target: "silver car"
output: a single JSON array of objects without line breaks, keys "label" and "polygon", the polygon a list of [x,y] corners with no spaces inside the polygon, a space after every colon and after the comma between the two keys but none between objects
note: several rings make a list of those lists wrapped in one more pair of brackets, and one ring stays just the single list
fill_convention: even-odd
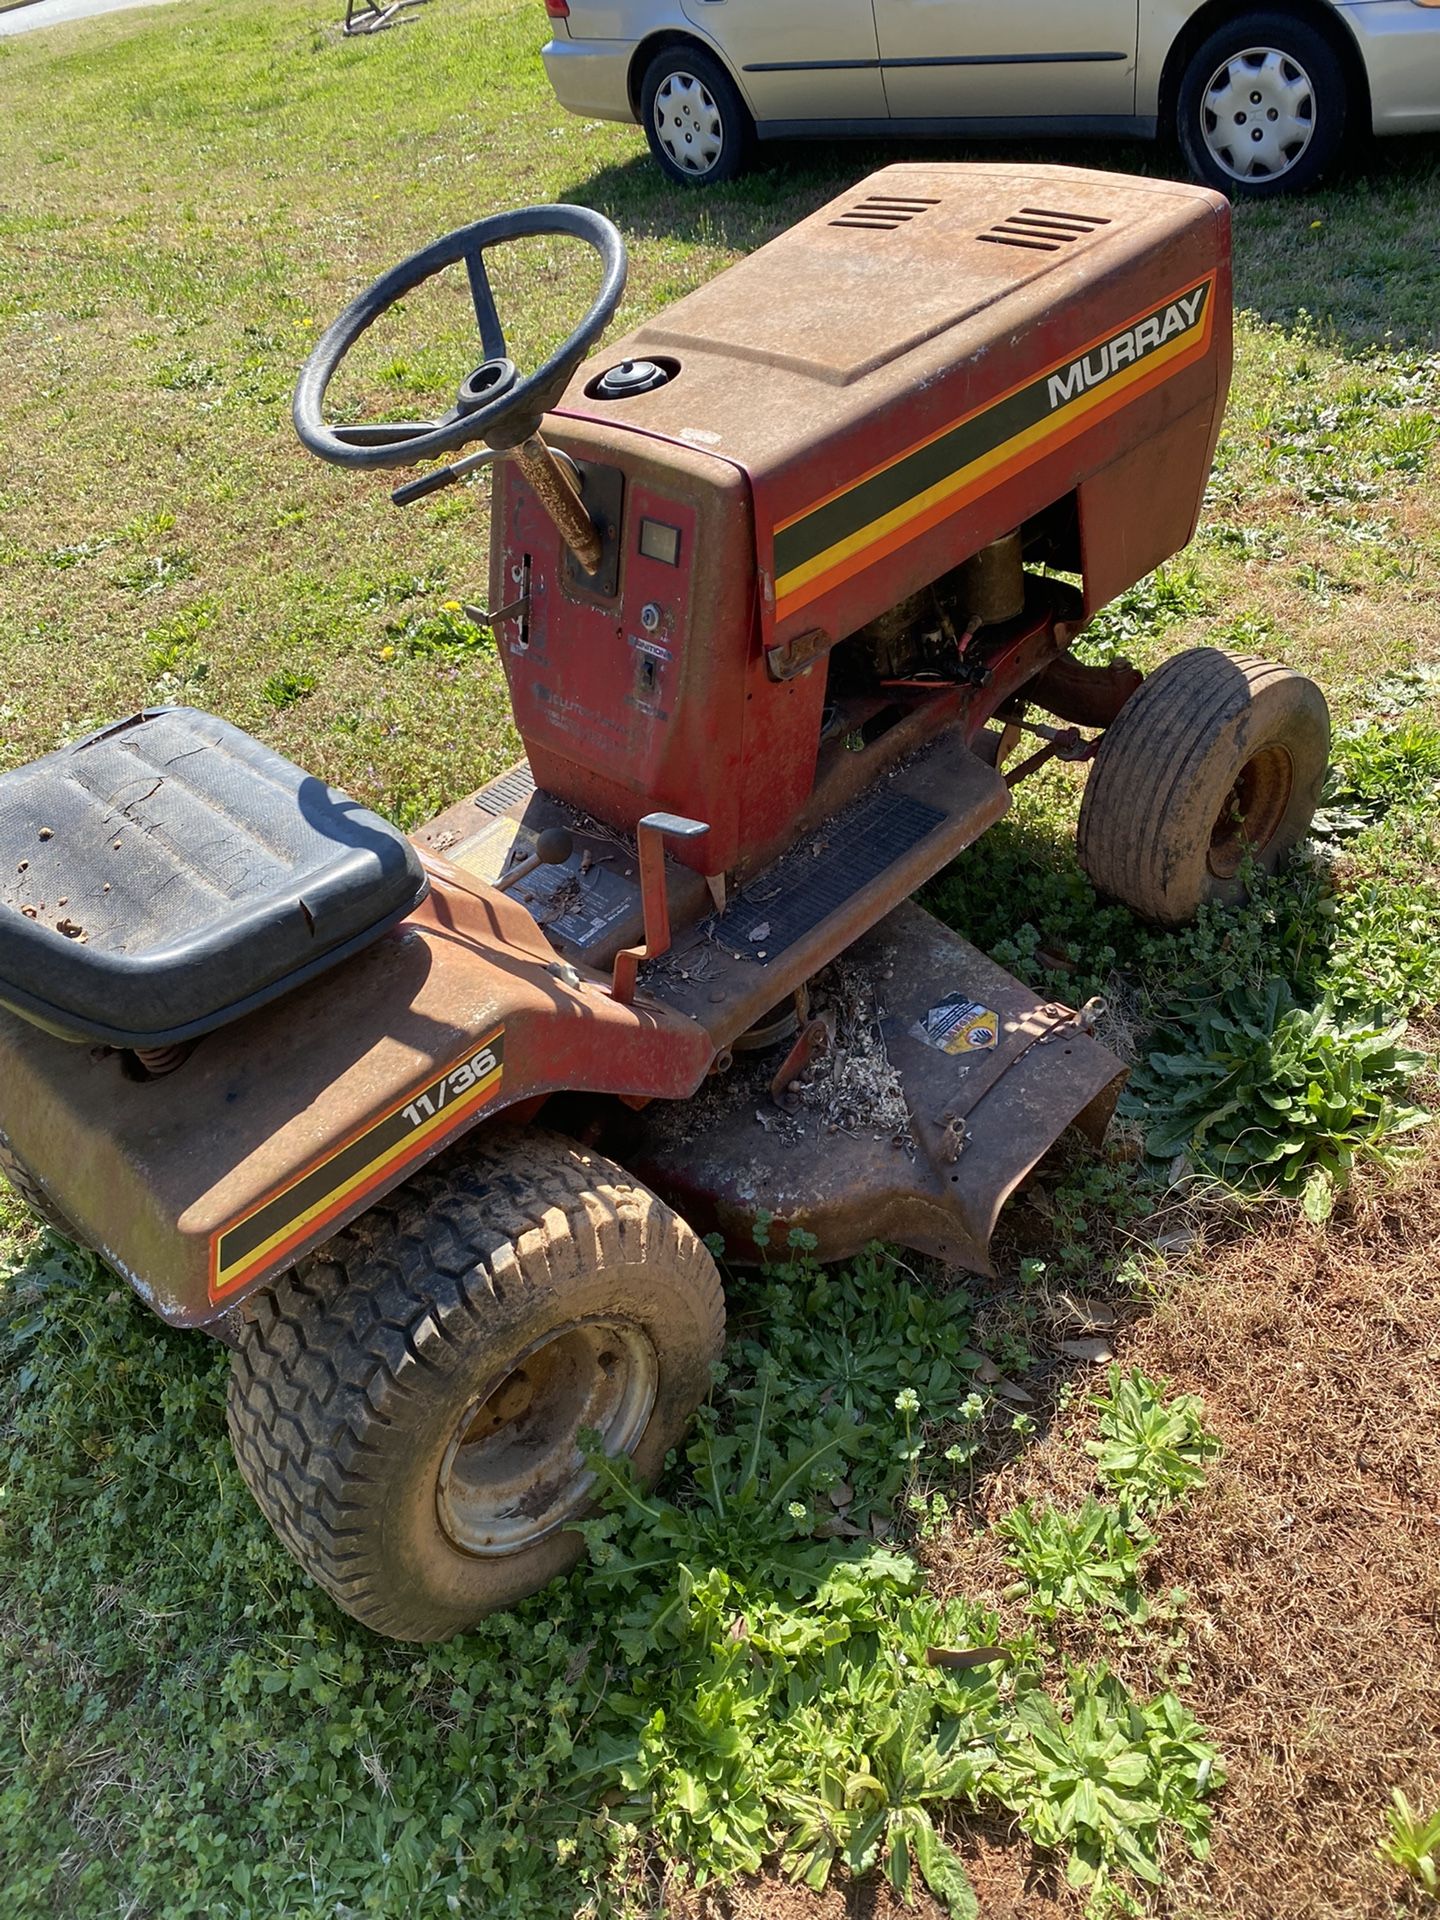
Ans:
[{"label": "silver car", "polygon": [[1310,188],[1336,158],[1348,132],[1402,133],[1440,128],[1440,0],[1301,0],[1293,6],[1259,8],[1200,0],[545,0],[553,34],[542,55],[558,100],[574,114],[641,123],[658,164],[676,180],[702,185],[727,181],[743,170],[757,140],[781,137],[1174,133],[1196,177],[1226,192],[1265,195]]}]

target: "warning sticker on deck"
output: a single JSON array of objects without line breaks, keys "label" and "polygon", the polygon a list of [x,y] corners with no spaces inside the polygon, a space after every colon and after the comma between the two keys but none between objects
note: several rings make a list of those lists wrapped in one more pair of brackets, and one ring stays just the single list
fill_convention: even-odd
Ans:
[{"label": "warning sticker on deck", "polygon": [[996,1046],[999,1033],[999,1020],[996,1012],[957,993],[949,996],[928,1011],[911,1029],[914,1037],[948,1055],[954,1056],[989,1050]]}]

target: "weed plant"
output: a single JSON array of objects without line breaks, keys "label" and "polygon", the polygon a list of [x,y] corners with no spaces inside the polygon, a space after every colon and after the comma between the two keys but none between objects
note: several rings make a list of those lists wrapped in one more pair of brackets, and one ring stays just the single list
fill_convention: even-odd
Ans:
[{"label": "weed plant", "polygon": [[1429,1895],[1432,1901],[1440,1901],[1440,1809],[1428,1815],[1412,1807],[1403,1790],[1396,1788],[1392,1794],[1392,1805],[1387,1814],[1388,1833],[1378,1848],[1380,1858],[1401,1870],[1421,1893]]},{"label": "weed plant", "polygon": [[[445,1647],[388,1647],[344,1621],[283,1556],[248,1502],[225,1448],[218,1400],[223,1357],[204,1343],[159,1332],[131,1297],[58,1242],[13,1281],[0,1358],[14,1387],[5,1428],[0,1578],[6,1597],[0,1850],[11,1863],[10,1912],[101,1915],[122,1899],[157,1915],[394,1913],[622,1914],[642,1905],[647,1860],[683,1860],[698,1879],[730,1879],[769,1860],[817,1888],[835,1867],[883,1870],[902,1893],[923,1882],[954,1915],[976,1911],[953,1828],[954,1810],[1007,1809],[1041,1847],[1055,1848],[1097,1912],[1159,1873],[1168,1844],[1203,1850],[1219,1760],[1175,1697],[1137,1701],[1100,1669],[1064,1668],[1030,1632],[1006,1634],[983,1606],[931,1597],[917,1561],[864,1527],[918,1477],[947,1484],[946,1432],[1008,1418],[978,1379],[990,1370],[966,1293],[931,1293],[878,1251],[838,1273],[820,1269],[802,1246],[735,1290],[735,1333],[712,1402],[660,1490],[645,1496],[618,1465],[598,1460],[607,1506],[587,1527],[590,1558],[567,1582]],[[1118,1587],[1097,1550],[1066,1604],[1104,1608]],[[1125,1585],[1140,1548],[1107,1533]],[[1050,1575],[1026,1566],[1042,1621]]]}]

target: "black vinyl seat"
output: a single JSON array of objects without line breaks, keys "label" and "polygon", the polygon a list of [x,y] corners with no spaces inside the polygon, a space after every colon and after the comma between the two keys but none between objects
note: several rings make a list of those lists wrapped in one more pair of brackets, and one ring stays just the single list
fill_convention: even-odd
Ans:
[{"label": "black vinyl seat", "polygon": [[0,777],[0,1004],[64,1038],[154,1048],[194,1038],[286,992],[379,936],[424,897],[428,883],[415,849],[397,829],[228,723],[189,708],[143,712]]}]

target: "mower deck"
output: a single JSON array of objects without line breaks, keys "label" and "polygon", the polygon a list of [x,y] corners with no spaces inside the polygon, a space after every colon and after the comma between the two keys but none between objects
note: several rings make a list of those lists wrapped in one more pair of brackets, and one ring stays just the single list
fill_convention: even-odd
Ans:
[{"label": "mower deck", "polygon": [[721,1232],[732,1258],[754,1257],[756,1215],[773,1216],[772,1246],[792,1227],[812,1232],[822,1259],[845,1258],[874,1240],[893,1239],[969,1270],[992,1274],[989,1239],[1006,1200],[1071,1122],[1094,1141],[1103,1135],[1125,1076],[1120,1062],[1084,1030],[1079,1016],[1034,994],[919,907],[906,903],[892,912],[815,982],[811,1022],[795,1043],[744,1056],[689,1103],[657,1103],[628,1121],[610,1147],[703,1230]]}]

